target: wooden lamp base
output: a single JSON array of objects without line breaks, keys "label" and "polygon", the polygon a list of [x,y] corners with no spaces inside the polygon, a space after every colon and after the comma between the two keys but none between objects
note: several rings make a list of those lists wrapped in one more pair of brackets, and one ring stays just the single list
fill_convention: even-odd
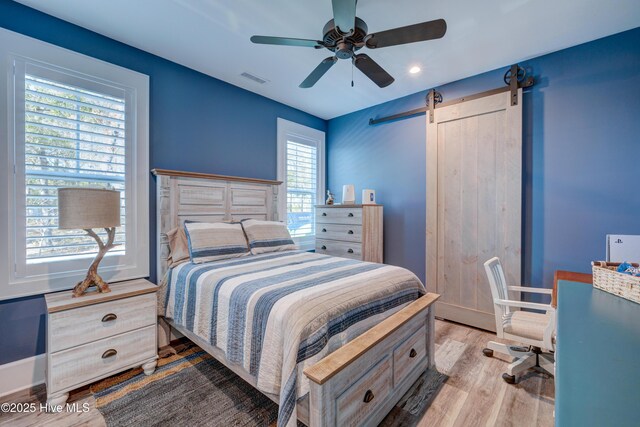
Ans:
[{"label": "wooden lamp base", "polygon": [[108,237],[106,245],[101,239],[92,229],[85,229],[86,232],[97,241],[99,248],[98,253],[90,266],[85,279],[77,284],[74,288],[72,292],[73,297],[79,297],[85,294],[88,288],[92,286],[96,286],[98,292],[103,293],[111,292],[107,283],[99,276],[98,271],[99,264],[106,253],[116,245],[114,244],[116,227],[111,227],[109,228],[105,228]]}]

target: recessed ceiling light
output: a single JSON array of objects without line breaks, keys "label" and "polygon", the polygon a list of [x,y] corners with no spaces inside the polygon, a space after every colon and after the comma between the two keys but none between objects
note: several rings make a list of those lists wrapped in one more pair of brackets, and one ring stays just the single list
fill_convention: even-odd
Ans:
[{"label": "recessed ceiling light", "polygon": [[416,74],[420,72],[421,70],[422,69],[418,66],[414,66],[410,68],[409,72],[412,74]]}]

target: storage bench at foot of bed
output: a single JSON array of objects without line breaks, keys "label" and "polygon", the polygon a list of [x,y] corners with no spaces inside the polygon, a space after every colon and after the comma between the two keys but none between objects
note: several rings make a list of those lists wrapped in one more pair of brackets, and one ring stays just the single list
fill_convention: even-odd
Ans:
[{"label": "storage bench at foot of bed", "polygon": [[304,371],[305,375],[310,379],[309,410],[309,419],[310,427],[325,426],[345,426],[376,425],[383,419],[426,369],[435,368],[434,357],[434,319],[433,304],[440,296],[432,293],[425,295]]}]

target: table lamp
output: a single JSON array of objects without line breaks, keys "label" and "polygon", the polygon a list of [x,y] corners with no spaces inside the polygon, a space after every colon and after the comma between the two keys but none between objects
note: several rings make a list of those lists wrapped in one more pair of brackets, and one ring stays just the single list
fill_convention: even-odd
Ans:
[{"label": "table lamp", "polygon": [[[97,241],[99,247],[99,251],[91,265],[85,278],[75,286],[72,293],[74,298],[82,296],[90,286],[96,286],[99,292],[110,292],[109,285],[98,275],[98,267],[105,254],[116,245],[114,245],[116,227],[120,226],[120,192],[112,190],[91,188],[58,188],[58,229],[84,229],[86,233]],[[103,242],[99,236],[92,230],[96,228],[104,228],[107,233],[107,243]]]}]

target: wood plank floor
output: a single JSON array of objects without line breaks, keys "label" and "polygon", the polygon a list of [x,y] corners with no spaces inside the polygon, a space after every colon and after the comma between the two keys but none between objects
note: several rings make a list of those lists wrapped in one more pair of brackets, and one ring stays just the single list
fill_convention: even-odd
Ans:
[{"label": "wood plank floor", "polygon": [[[436,325],[436,364],[439,371],[449,377],[417,425],[424,426],[553,426],[554,386],[553,379],[546,375],[530,371],[515,385],[508,385],[500,378],[508,363],[497,358],[485,358],[481,351],[489,340],[495,340],[495,335],[454,323],[437,320]],[[70,395],[69,403],[87,404],[90,409],[86,412],[52,414],[42,412],[15,414],[0,414],[0,426],[22,427],[33,426],[61,427],[84,426],[105,426],[101,413],[95,407],[95,401],[86,387]],[[0,398],[0,402],[33,402],[38,404],[45,401],[43,385],[31,390]]]}]

